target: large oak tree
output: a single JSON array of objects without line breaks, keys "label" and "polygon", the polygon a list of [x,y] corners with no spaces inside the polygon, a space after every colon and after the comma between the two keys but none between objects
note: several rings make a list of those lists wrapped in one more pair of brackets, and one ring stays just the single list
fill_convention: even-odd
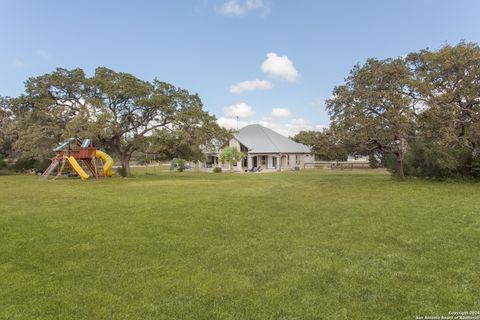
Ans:
[{"label": "large oak tree", "polygon": [[331,99],[327,100],[327,106],[331,119],[331,128],[335,133],[336,137],[344,143],[352,146],[356,149],[369,153],[377,152],[383,155],[392,154],[396,157],[396,172],[400,177],[404,177],[403,163],[408,147],[409,138],[414,134],[418,103],[410,89],[411,75],[410,71],[402,59],[389,59],[385,60],[370,59],[363,65],[354,67],[346,79],[345,84],[335,88]]},{"label": "large oak tree", "polygon": [[414,76],[413,87],[417,97],[427,107],[422,116],[421,133],[425,139],[434,140],[448,147],[460,147],[469,149],[474,158],[480,158],[480,47],[476,44],[462,42],[455,46],[446,45],[437,51],[423,50],[408,55],[406,60],[410,67]]},{"label": "large oak tree", "polygon": [[[130,160],[134,152],[148,147],[152,142],[152,137],[157,130],[180,133],[196,129],[196,134],[201,135],[205,130],[223,133],[216,123],[216,119],[203,110],[203,105],[198,95],[189,93],[170,84],[156,80],[152,82],[143,81],[128,73],[116,72],[107,68],[98,67],[93,77],[87,77],[81,69],[68,70],[58,69],[52,73],[29,79],[26,83],[26,94],[16,99],[18,114],[25,124],[32,123],[31,128],[24,124],[20,128],[23,135],[27,136],[28,132],[33,130],[32,136],[37,136],[34,140],[58,141],[62,138],[76,135],[94,138],[119,160],[127,175],[130,175]],[[205,139],[212,138],[212,135],[204,134]]]}]

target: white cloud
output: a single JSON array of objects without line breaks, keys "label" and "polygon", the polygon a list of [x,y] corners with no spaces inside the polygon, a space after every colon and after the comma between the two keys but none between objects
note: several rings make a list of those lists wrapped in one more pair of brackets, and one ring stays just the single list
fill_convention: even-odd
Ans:
[{"label": "white cloud", "polygon": [[268,1],[262,0],[246,0],[245,3],[246,8],[249,10],[263,10],[263,13],[269,13],[270,9],[270,5],[269,5]]},{"label": "white cloud", "polygon": [[274,78],[277,78],[292,82],[296,81],[300,78],[300,74],[298,72],[295,68],[292,61],[286,56],[280,56],[275,53],[267,53],[267,59],[263,62],[261,66],[261,70],[268,75]]},{"label": "white cloud", "polygon": [[230,92],[235,94],[239,94],[245,91],[252,91],[262,89],[264,90],[273,88],[273,84],[270,81],[266,80],[261,80],[257,78],[257,79],[253,80],[249,80],[240,82],[234,85],[230,86]]},{"label": "white cloud", "polygon": [[36,54],[41,58],[45,60],[49,58],[51,56],[46,51],[40,48],[36,50]]},{"label": "white cloud", "polygon": [[243,102],[241,103],[235,104],[224,108],[224,112],[226,117],[234,118],[236,117],[243,118],[247,118],[253,116],[255,113],[252,108],[252,107],[247,104]]},{"label": "white cloud", "polygon": [[26,65],[25,64],[21,59],[17,58],[16,57],[13,61],[13,65],[18,68],[22,68]]},{"label": "white cloud", "polygon": [[262,0],[248,0],[242,1],[232,0],[228,0],[219,6],[215,6],[215,10],[220,14],[226,16],[242,16],[251,11],[259,11],[263,15],[267,15],[270,11],[270,6],[268,1]]},{"label": "white cloud", "polygon": [[240,16],[245,14],[246,9],[242,6],[238,4],[236,0],[230,0],[217,7],[216,8],[217,12],[225,16]]},{"label": "white cloud", "polygon": [[[218,125],[227,129],[237,129],[237,120],[236,118],[220,117],[217,121]],[[238,128],[240,128],[245,126],[249,124],[247,122],[239,120],[238,123]]]},{"label": "white cloud", "polygon": [[271,114],[274,117],[291,117],[292,115],[292,114],[288,109],[282,108],[273,108]]}]

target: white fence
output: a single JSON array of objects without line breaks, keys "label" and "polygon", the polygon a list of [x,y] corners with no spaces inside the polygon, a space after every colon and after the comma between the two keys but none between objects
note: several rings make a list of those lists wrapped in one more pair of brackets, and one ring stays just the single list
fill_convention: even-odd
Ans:
[{"label": "white fence", "polygon": [[371,164],[367,161],[315,161],[317,162],[308,163],[304,163],[304,169],[322,168],[327,169],[342,169],[340,170],[347,169],[369,169]]}]

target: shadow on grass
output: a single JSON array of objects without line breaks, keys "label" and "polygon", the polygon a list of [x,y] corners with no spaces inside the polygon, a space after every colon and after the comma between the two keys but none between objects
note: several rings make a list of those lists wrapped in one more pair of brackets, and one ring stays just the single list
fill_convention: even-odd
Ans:
[{"label": "shadow on grass", "polygon": [[5,176],[20,175],[19,173],[13,171],[7,170],[0,170],[0,176]]}]

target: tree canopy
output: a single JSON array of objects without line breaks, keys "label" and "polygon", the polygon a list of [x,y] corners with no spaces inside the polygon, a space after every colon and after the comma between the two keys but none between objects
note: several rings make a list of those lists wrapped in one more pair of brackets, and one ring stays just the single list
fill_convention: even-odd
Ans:
[{"label": "tree canopy", "polygon": [[12,124],[13,122],[12,115],[9,109],[9,99],[5,97],[0,97],[0,158],[7,156],[11,153],[12,147],[13,135],[12,128],[13,130]]},{"label": "tree canopy", "polygon": [[397,163],[396,172],[403,177],[403,162],[408,146],[408,138],[413,133],[416,114],[416,100],[412,98],[408,85],[410,78],[410,72],[402,59],[390,59],[384,60],[370,59],[362,66],[355,66],[344,84],[335,88],[331,99],[327,100],[327,108],[331,117],[331,127],[337,134],[338,138],[354,146],[358,149],[363,149],[367,152],[379,151],[392,154],[396,157]]},{"label": "tree canopy", "polygon": [[156,79],[151,82],[143,81],[128,73],[117,72],[104,67],[98,67],[92,77],[87,77],[82,69],[69,70],[60,68],[51,73],[28,79],[26,83],[25,95],[9,100],[9,108],[15,116],[19,135],[14,147],[23,154],[34,157],[44,157],[56,142],[71,136],[92,137],[119,160],[127,175],[130,175],[130,159],[135,151],[144,150],[164,141],[158,139],[159,132],[170,137],[177,137],[180,141],[187,142],[191,147],[206,144],[218,136],[223,137],[228,133],[218,126],[215,118],[203,110],[203,105],[198,95]]},{"label": "tree canopy", "polygon": [[297,142],[304,144],[310,147],[315,155],[316,159],[326,161],[332,161],[336,160],[345,161],[348,156],[348,152],[349,148],[348,145],[342,144],[333,133],[330,129],[324,129],[321,131],[302,131],[295,135],[292,139]]},{"label": "tree canopy", "polygon": [[[393,170],[398,176],[410,175],[440,177],[480,176],[480,47],[475,43],[461,42],[454,46],[446,45],[437,50],[424,49],[398,58],[368,59],[363,64],[354,66],[343,83],[335,87],[331,98],[325,102],[331,121],[330,128],[319,132],[305,131],[295,135],[294,140],[310,145],[319,160],[344,160],[348,153],[368,154],[373,159],[386,163],[394,162]],[[130,160],[133,154],[140,151],[160,154],[166,158],[176,157],[191,160],[201,160],[206,149],[217,149],[231,137],[230,133],[218,126],[215,117],[206,112],[199,96],[160,80],[144,81],[128,73],[117,72],[100,66],[90,78],[82,69],[57,69],[50,73],[28,79],[25,84],[25,93],[17,97],[0,97],[0,155],[41,159],[47,157],[56,143],[72,136],[90,137],[119,160],[126,173],[130,175]],[[239,160],[231,155],[225,155],[225,161],[231,163]]]},{"label": "tree canopy", "polygon": [[[447,45],[436,51],[425,49],[400,58],[380,60],[376,59],[369,59],[362,65],[358,65],[353,68],[343,85],[335,87],[332,98],[325,102],[331,118],[331,129],[338,141],[361,153],[377,154],[383,157],[393,156],[396,160],[395,173],[404,177],[405,160],[407,160],[408,174],[413,174],[444,175],[467,172],[465,168],[469,167],[473,170],[479,161],[480,150],[480,49],[477,44],[462,42],[455,46]],[[430,169],[420,169],[428,164]]]}]

